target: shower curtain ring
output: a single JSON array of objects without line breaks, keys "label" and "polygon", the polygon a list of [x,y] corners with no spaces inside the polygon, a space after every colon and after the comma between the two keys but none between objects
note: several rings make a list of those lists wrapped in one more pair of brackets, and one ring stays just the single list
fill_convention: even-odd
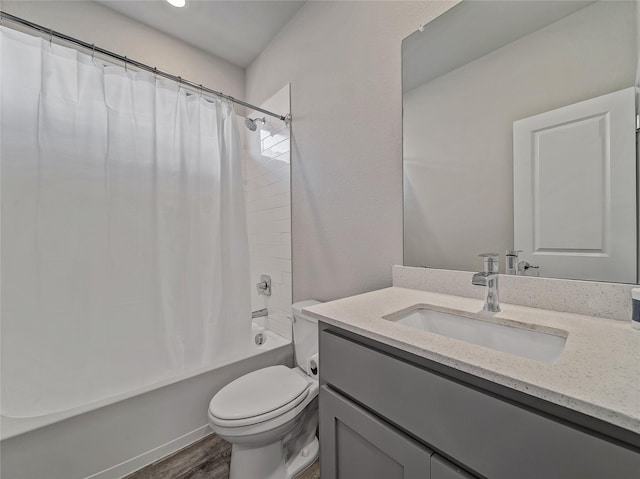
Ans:
[{"label": "shower curtain ring", "polygon": [[200,89],[200,98],[202,98],[203,92],[203,85],[201,84],[199,85]]},{"label": "shower curtain ring", "polygon": [[52,45],[53,31],[51,27],[50,32],[49,39],[50,47],[52,47]]},{"label": "shower curtain ring", "polygon": [[95,62],[95,44],[92,44],[92,51],[91,58],[92,62]]},{"label": "shower curtain ring", "polygon": [[126,55],[124,58],[124,66],[125,72],[128,72],[128,59]]}]

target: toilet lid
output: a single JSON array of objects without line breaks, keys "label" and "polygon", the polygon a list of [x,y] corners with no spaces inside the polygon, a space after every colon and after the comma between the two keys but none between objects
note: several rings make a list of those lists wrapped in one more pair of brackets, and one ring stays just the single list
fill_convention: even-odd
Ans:
[{"label": "toilet lid", "polygon": [[212,415],[220,419],[237,420],[263,415],[284,406],[298,398],[309,386],[309,382],[305,380],[291,369],[281,365],[264,368],[251,372],[233,381],[220,390],[212,399],[210,405],[210,411]]}]

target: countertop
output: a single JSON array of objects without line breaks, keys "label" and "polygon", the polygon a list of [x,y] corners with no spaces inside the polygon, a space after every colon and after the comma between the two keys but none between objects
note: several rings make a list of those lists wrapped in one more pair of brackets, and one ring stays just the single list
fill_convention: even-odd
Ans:
[{"label": "countertop", "polygon": [[[631,329],[630,321],[619,321],[501,303],[502,312],[496,313],[482,312],[483,300],[396,287],[392,287],[305,308],[304,312],[324,322],[391,346],[588,415],[640,434],[640,331]],[[531,329],[555,329],[567,332],[565,348],[559,360],[552,364],[540,362],[461,341],[400,324],[383,318],[403,310],[414,309],[416,305],[433,306],[437,309],[470,313],[480,319],[501,323],[516,321]]]}]

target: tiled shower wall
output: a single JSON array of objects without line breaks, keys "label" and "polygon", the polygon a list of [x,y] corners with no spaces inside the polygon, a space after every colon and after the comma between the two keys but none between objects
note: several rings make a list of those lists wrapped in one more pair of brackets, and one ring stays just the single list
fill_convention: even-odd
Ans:
[{"label": "tiled shower wall", "polygon": [[[247,131],[245,163],[245,192],[247,204],[247,216],[250,257],[251,299],[253,311],[266,307],[269,311],[269,317],[263,320],[266,327],[287,338],[291,338],[291,306],[292,298],[290,168],[290,128],[280,120],[267,116],[265,124],[258,122],[258,129],[254,132]],[[290,87],[287,85],[260,106],[265,109],[281,114],[289,113],[290,109]],[[256,284],[264,273],[272,277],[272,295],[268,297],[257,293]],[[262,118],[263,114],[251,112],[248,116]]]}]

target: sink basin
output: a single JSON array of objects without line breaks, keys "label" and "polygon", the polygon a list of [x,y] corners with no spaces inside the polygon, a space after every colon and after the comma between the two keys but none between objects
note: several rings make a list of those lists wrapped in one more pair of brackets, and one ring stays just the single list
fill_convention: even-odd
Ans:
[{"label": "sink basin", "polygon": [[502,324],[425,308],[420,308],[399,316],[391,315],[390,320],[407,326],[500,351],[547,363],[556,363],[560,357],[566,342],[566,332],[559,331],[555,334],[528,329],[508,324]]}]

